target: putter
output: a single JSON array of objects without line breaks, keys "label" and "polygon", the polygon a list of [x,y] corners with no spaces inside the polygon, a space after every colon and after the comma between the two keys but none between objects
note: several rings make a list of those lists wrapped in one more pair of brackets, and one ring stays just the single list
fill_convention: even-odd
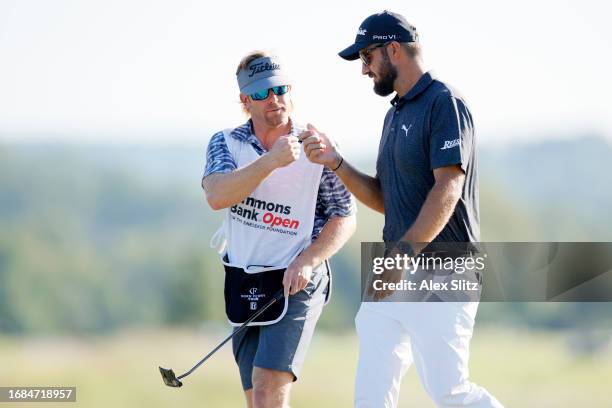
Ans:
[{"label": "putter", "polygon": [[248,319],[227,337],[209,353],[187,372],[177,377],[172,369],[168,369],[160,367],[159,368],[163,381],[168,387],[180,387],[183,385],[180,380],[194,372],[197,368],[213,355],[217,351],[235,335],[240,332],[248,326],[248,324],[254,320],[277,301],[281,300],[284,296],[284,290],[280,289],[270,301]]}]

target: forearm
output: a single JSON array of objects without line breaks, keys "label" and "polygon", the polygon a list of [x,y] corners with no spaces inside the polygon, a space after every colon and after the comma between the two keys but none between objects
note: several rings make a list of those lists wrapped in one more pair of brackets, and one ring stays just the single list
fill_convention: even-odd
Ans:
[{"label": "forearm", "polygon": [[[456,182],[450,184],[436,183],[428,195],[415,221],[402,238],[402,240],[418,246],[419,243],[424,244],[431,242],[438,236],[448,222],[453,213],[457,203],[461,195],[461,186],[463,185]],[[421,249],[417,247],[417,251]]]},{"label": "forearm", "polygon": [[314,268],[333,255],[340,250],[353,234],[356,228],[356,215],[351,215],[347,217],[336,217],[332,218],[326,223],[318,237],[309,247],[304,250],[296,260],[304,265]]},{"label": "forearm", "polygon": [[381,213],[384,213],[384,204],[379,180],[357,170],[345,160],[343,160],[342,164],[335,172],[349,190],[357,199],[370,208]]},{"label": "forearm", "polygon": [[216,210],[229,207],[238,203],[248,197],[259,185],[275,168],[265,154],[257,160],[245,167],[236,170],[230,173],[214,173],[209,175],[203,179],[202,184],[206,194],[206,198],[212,209]]}]

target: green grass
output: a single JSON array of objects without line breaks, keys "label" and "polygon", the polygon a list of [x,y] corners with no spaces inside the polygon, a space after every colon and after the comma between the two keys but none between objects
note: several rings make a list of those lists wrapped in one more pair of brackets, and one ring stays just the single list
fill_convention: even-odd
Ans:
[{"label": "green grass", "polygon": [[[244,399],[230,347],[226,347],[186,380],[183,388],[173,389],[164,386],[157,370],[158,365],[170,367],[181,374],[224,337],[222,332],[209,333],[180,330],[142,330],[92,338],[22,338],[0,337],[0,386],[77,386],[77,403],[72,405],[45,403],[45,407],[197,407],[243,407]],[[471,352],[471,377],[495,395],[508,407],[608,407],[612,398],[608,383],[612,377],[612,356],[609,349],[589,357],[578,357],[569,353],[566,333],[511,331],[482,327],[476,329]],[[318,407],[352,407],[353,382],[357,353],[357,340],[354,334],[332,335],[319,332],[315,337],[299,382],[294,385],[292,408]],[[413,368],[403,381],[400,407],[432,407],[419,383]],[[0,407],[24,407],[27,405],[2,403]]]}]

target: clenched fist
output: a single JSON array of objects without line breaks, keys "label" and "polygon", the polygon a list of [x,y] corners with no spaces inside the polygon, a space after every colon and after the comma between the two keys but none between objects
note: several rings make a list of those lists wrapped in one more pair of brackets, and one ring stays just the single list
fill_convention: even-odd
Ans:
[{"label": "clenched fist", "polygon": [[298,160],[301,152],[301,146],[297,137],[293,136],[280,136],[266,155],[272,163],[274,168],[284,167],[297,160]]},{"label": "clenched fist", "polygon": [[324,165],[332,169],[336,169],[341,160],[341,157],[334,145],[324,133],[320,132],[312,125],[308,124],[307,126],[308,130],[301,133],[299,137],[303,144],[305,154],[311,162]]}]

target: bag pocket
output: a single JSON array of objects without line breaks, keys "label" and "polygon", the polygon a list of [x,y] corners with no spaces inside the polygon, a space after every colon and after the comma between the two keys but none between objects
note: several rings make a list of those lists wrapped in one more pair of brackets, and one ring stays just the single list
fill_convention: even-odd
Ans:
[{"label": "bag pocket", "polygon": [[[226,314],[230,323],[234,326],[238,326],[242,324],[272,299],[277,292],[283,288],[282,281],[285,269],[270,270],[258,273],[247,273],[241,268],[225,265],[225,284],[224,291]],[[287,299],[281,302],[276,302],[248,325],[268,325],[280,321],[287,311]]]}]

